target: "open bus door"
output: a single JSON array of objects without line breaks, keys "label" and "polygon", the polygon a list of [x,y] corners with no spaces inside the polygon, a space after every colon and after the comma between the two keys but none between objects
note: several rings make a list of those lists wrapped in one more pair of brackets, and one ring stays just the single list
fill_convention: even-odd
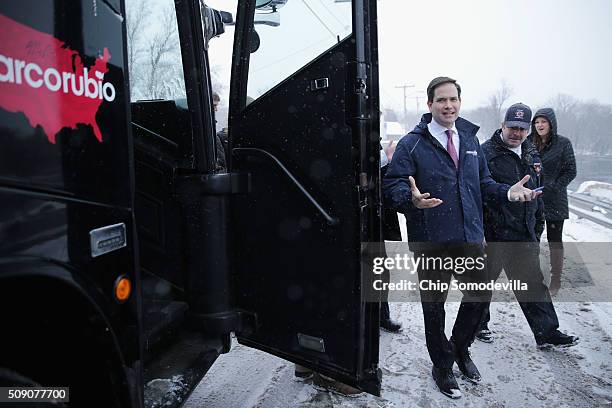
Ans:
[{"label": "open bus door", "polygon": [[231,172],[250,174],[250,193],[233,197],[232,208],[236,307],[255,317],[254,329],[237,333],[239,342],[303,365],[376,395],[380,394],[381,375],[378,366],[379,304],[364,301],[360,243],[380,241],[379,168],[379,120],[376,4],[375,0],[335,1],[326,0],[318,8],[308,2],[280,0],[245,0],[238,3],[230,96],[230,130],[229,141]]}]

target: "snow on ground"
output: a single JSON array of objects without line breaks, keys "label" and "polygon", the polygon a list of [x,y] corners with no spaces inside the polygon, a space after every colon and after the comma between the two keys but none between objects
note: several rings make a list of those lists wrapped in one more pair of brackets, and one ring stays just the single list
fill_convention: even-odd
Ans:
[{"label": "snow on ground", "polygon": [[[612,346],[610,334],[611,308],[595,304],[561,303],[557,307],[562,329],[581,336],[581,342],[573,348],[545,351],[538,350],[517,303],[493,303],[491,328],[496,338],[493,344],[475,342],[471,353],[484,378],[483,384],[474,385],[461,378],[456,366],[455,373],[463,393],[463,398],[455,401],[445,397],[437,391],[430,374],[431,366],[424,341],[421,308],[419,303],[393,303],[392,308],[394,316],[399,317],[405,327],[401,334],[381,333],[380,366],[383,372],[382,398],[364,394],[356,398],[348,398],[314,389],[308,382],[297,381],[293,375],[293,364],[265,353],[235,344],[231,352],[220,357],[186,404],[185,408],[206,407],[240,408],[245,407],[432,407],[599,407],[612,404]],[[447,333],[456,314],[458,303],[449,303],[447,307]]]},{"label": "snow on ground", "polygon": [[585,181],[578,187],[577,193],[587,194],[592,196],[592,197],[600,199],[604,201],[612,203],[612,184],[603,182],[595,181]]},{"label": "snow on ground", "polygon": [[[364,394],[356,398],[348,398],[314,389],[310,383],[296,380],[293,375],[293,364],[273,356],[235,343],[231,352],[220,357],[186,403],[186,408],[205,407],[257,407],[261,408],[276,407],[479,407],[593,407],[612,406],[612,303],[592,302],[555,302],[561,330],[581,336],[581,343],[571,348],[544,351],[538,349],[520,308],[516,302],[493,303],[491,307],[492,320],[490,326],[496,339],[491,345],[476,341],[471,349],[473,358],[483,376],[483,383],[475,385],[463,380],[455,365],[455,373],[463,393],[463,398],[452,401],[438,392],[431,376],[431,365],[425,344],[422,312],[419,302],[391,303],[391,314],[402,322],[404,329],[399,335],[381,332],[379,365],[383,372],[382,398]],[[569,219],[565,228],[568,241],[612,242],[612,230],[607,230],[587,220]],[[448,335],[457,312],[458,303],[449,301],[446,306]]]},{"label": "snow on ground", "polygon": [[[610,229],[583,218],[579,218],[574,214],[570,212],[570,219],[565,221],[563,230],[564,234],[564,242],[612,242],[612,230]],[[546,240],[546,233],[545,231],[542,240]]]}]

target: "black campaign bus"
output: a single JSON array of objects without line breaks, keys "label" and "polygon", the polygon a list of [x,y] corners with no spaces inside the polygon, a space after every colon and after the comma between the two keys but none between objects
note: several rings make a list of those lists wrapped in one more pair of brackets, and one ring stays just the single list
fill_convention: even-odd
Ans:
[{"label": "black campaign bus", "polygon": [[[126,4],[119,0],[24,0],[0,4],[0,320],[2,324],[0,355],[0,386],[69,387],[70,406],[155,406],[160,403],[154,389],[155,381],[174,381],[176,397],[165,406],[180,405],[220,354],[230,351],[232,332],[239,342],[311,368],[376,395],[380,393],[381,376],[378,367],[378,303],[364,302],[361,268],[361,243],[380,240],[378,77],[375,0],[343,2],[348,14],[344,30],[295,66],[268,75],[258,84],[259,67],[276,63],[266,49],[279,51],[276,39],[291,45],[283,53],[290,54],[293,39],[280,28],[292,27],[291,18],[301,18],[296,0],[239,0],[234,17],[211,9],[199,0],[170,1],[180,69],[156,94],[137,81],[155,77],[157,70],[139,76],[127,70],[133,33],[126,24]],[[224,31],[223,24],[235,24],[225,168],[218,167],[208,45]]]}]

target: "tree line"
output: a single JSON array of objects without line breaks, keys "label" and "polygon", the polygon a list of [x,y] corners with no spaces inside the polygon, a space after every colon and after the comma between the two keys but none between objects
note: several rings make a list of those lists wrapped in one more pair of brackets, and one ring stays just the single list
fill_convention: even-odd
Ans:
[{"label": "tree line", "polygon": [[[566,94],[557,94],[541,106],[531,106],[534,114],[538,108],[549,107],[555,109],[558,125],[558,133],[569,138],[572,142],[575,152],[579,154],[599,154],[612,155],[612,109],[612,105],[599,102],[595,100],[583,101]],[[478,136],[481,141],[488,139],[501,125],[506,109],[511,103],[512,90],[506,83],[502,83],[499,89],[488,97],[487,104],[474,109],[462,110],[461,116],[479,125],[480,129]],[[401,113],[395,112],[398,122],[405,124],[407,130],[411,130],[420,120],[422,112],[418,115],[414,112],[408,112],[405,119]],[[394,116],[386,114],[387,118]]]},{"label": "tree line", "polygon": [[[612,120],[612,105],[602,103],[595,100],[583,101],[567,94],[557,94],[541,106],[532,106],[534,115],[538,108],[549,107],[554,109],[558,124],[558,133],[569,138],[572,142],[575,152],[582,154],[612,154],[612,131],[609,124]],[[510,88],[505,85],[489,97],[489,103],[484,106],[464,112],[464,116],[482,127],[478,136],[486,140],[500,126],[512,92]]]}]

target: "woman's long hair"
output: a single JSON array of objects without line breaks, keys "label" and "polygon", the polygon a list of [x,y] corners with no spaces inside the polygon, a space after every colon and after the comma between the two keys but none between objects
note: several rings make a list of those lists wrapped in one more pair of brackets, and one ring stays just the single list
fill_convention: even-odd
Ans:
[{"label": "woman's long hair", "polygon": [[[544,148],[546,144],[543,140],[541,135],[536,130],[532,133],[533,135],[533,143],[539,152],[541,152]],[[550,137],[551,132],[549,132],[548,136]]]}]

